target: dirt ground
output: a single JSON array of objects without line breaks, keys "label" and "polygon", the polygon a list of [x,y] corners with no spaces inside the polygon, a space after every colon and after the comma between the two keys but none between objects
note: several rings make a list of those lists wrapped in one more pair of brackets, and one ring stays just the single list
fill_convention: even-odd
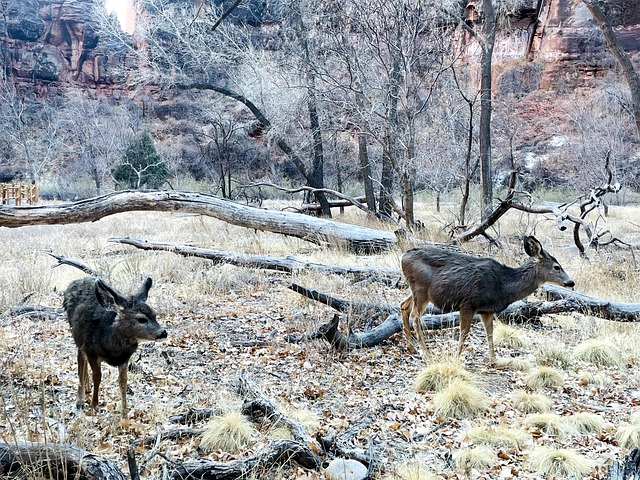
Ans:
[{"label": "dirt ground", "polygon": [[[11,273],[2,302],[5,309],[18,305],[27,293],[34,292],[24,303],[61,307],[61,293],[68,281],[83,275],[69,267],[49,268],[55,263],[45,251],[73,256],[99,268],[116,264],[108,273],[121,291],[134,290],[147,273],[155,279],[147,302],[158,311],[159,321],[170,331],[166,342],[143,344],[134,355],[129,376],[129,417],[125,423],[120,418],[116,368],[104,367],[99,410],[94,415],[76,411],[76,353],[64,314],[44,321],[4,316],[0,319],[0,437],[4,442],[39,441],[70,443],[116,461],[126,471],[125,452],[133,440],[175,427],[168,418],[192,408],[232,408],[243,403],[232,393],[240,371],[248,374],[283,411],[309,410],[317,416],[319,435],[353,433],[350,446],[373,450],[378,466],[373,478],[423,478],[400,476],[407,464],[419,464],[443,478],[544,478],[531,467],[528,455],[539,446],[555,446],[575,450],[594,462],[589,478],[606,478],[606,465],[630,451],[616,441],[616,430],[632,421],[640,398],[637,327],[586,317],[578,313],[545,317],[542,327],[518,327],[526,343],[518,348],[497,347],[498,358],[525,358],[535,366],[543,349],[552,343],[569,353],[568,364],[544,360],[562,374],[562,385],[541,389],[552,401],[552,411],[564,417],[583,410],[602,416],[605,425],[597,432],[550,434],[527,423],[527,414],[517,409],[511,399],[514,391],[524,389],[528,371],[490,368],[483,328],[475,324],[462,363],[472,374],[476,385],[491,398],[487,412],[474,419],[440,418],[434,414],[434,392],[420,393],[413,391],[414,378],[427,366],[418,354],[410,355],[400,333],[378,346],[338,356],[321,340],[291,342],[289,337],[313,332],[334,315],[330,309],[304,299],[287,288],[291,280],[350,300],[365,291],[365,298],[396,304],[407,294],[406,290],[374,281],[356,284],[348,279],[327,280],[317,275],[304,276],[209,265],[199,259],[186,259],[167,253],[141,252],[108,244],[107,238],[125,233],[155,240],[179,241],[219,249],[214,233],[222,228],[233,238],[228,248],[267,241],[208,221],[173,216],[171,227],[157,234],[159,213],[148,218],[143,227],[108,218],[95,225],[48,227],[12,230],[0,229],[0,240],[5,246],[2,268]],[[476,447],[467,432],[477,426],[505,426],[526,432],[527,442],[517,447],[492,448],[497,460],[492,467],[465,470],[455,463],[455,452]],[[199,449],[199,437],[163,441],[159,449],[174,463],[204,456],[224,462],[249,455],[268,444],[270,431],[262,431],[245,453],[233,455],[222,451],[206,454]],[[605,338],[618,348],[622,361],[610,367],[570,358],[576,346],[590,338]],[[428,346],[434,363],[452,359],[457,343],[457,331],[447,330],[431,333]],[[256,478],[324,478],[321,472],[310,472],[294,466],[257,474]],[[156,456],[143,473],[144,478],[160,478],[172,465]],[[361,258],[362,264],[392,264],[400,254],[396,251],[391,259]],[[150,452],[147,446],[135,450],[140,462]],[[583,372],[600,373],[597,381]],[[307,249],[296,244],[298,256]],[[354,331],[365,327],[354,321]],[[183,241],[176,232],[187,233]]]}]

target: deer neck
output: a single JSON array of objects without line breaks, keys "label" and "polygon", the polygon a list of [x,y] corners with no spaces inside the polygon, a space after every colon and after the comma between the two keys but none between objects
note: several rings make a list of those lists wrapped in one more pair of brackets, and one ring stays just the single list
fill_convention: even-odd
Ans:
[{"label": "deer neck", "polygon": [[510,268],[509,275],[506,276],[503,286],[503,294],[506,301],[510,304],[518,300],[525,298],[536,290],[540,284],[536,274],[536,265],[534,261],[530,261],[516,268]]}]

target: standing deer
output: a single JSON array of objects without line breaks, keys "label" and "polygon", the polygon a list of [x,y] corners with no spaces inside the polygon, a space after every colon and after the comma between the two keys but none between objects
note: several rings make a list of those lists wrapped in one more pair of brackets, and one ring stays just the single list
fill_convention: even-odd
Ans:
[{"label": "standing deer", "polygon": [[122,415],[127,414],[127,403],[126,398],[128,361],[142,339],[154,341],[167,338],[167,331],[158,324],[154,310],[145,303],[153,281],[149,277],[134,296],[123,296],[100,279],[87,277],[72,282],[67,288],[64,294],[63,304],[77,349],[79,383],[76,406],[80,409],[84,406],[85,388],[89,386],[87,363],[91,366],[93,385],[91,408],[95,409],[98,404],[98,395],[101,378],[101,364],[104,361],[119,368],[119,385],[122,403]]},{"label": "standing deer", "polygon": [[402,256],[401,263],[403,272],[412,293],[401,304],[403,331],[409,343],[409,350],[414,353],[413,339],[409,323],[410,315],[414,316],[414,327],[424,355],[427,351],[421,324],[421,317],[430,301],[443,312],[460,311],[460,335],[457,355],[461,354],[475,314],[480,314],[487,337],[490,363],[495,364],[493,337],[493,317],[515,301],[525,298],[546,281],[573,288],[574,283],[555,258],[544,250],[538,240],[531,236],[524,236],[524,250],[532,258],[517,268],[508,267],[490,258],[479,258],[434,247],[411,248]]}]

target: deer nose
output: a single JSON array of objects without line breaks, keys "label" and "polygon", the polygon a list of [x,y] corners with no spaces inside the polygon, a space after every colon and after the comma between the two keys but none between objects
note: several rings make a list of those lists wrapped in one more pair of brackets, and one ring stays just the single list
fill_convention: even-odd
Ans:
[{"label": "deer nose", "polygon": [[576,285],[575,284],[573,280],[570,280],[564,283],[565,288],[566,287],[572,288]]},{"label": "deer nose", "polygon": [[157,340],[164,339],[168,337],[168,334],[166,330],[162,330],[157,336],[156,338]]}]

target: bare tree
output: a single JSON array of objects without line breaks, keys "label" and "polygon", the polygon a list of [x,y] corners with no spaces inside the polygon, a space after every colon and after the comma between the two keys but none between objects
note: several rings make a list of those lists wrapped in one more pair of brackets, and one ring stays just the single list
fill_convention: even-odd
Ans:
[{"label": "bare tree", "polygon": [[605,13],[606,1],[602,0],[582,0],[592,14],[594,19],[601,29],[610,52],[621,66],[625,79],[629,87],[631,95],[631,104],[636,126],[637,134],[640,138],[640,75],[636,70],[629,56],[624,50],[618,40],[609,19]]},{"label": "bare tree", "polygon": [[70,90],[66,95],[65,105],[60,113],[61,123],[67,136],[66,149],[66,154],[75,159],[80,173],[88,174],[94,183],[96,195],[100,195],[105,183],[111,179],[111,173],[122,158],[125,150],[137,132],[139,120],[136,114],[123,106],[116,104],[110,104],[107,99],[94,100],[77,90]]},{"label": "bare tree", "polygon": [[64,135],[59,128],[59,122],[56,107],[51,103],[55,100],[48,100],[36,102],[20,95],[15,86],[4,79],[0,84],[0,141],[8,151],[13,151],[14,164],[23,166],[25,175],[32,183],[37,183],[45,170],[57,160],[60,148],[64,141]]}]

